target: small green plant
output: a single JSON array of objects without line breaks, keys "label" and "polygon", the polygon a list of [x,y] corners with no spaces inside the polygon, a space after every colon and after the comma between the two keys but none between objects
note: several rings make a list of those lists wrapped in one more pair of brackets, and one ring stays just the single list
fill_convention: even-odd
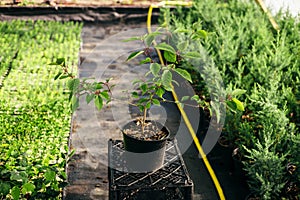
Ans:
[{"label": "small green plant", "polygon": [[[135,40],[139,40],[144,43],[145,48],[141,50],[133,52],[129,55],[126,61],[128,62],[139,57],[143,57],[139,64],[149,64],[149,69],[145,75],[145,77],[149,77],[145,80],[136,80],[132,83],[136,86],[136,91],[132,91],[131,96],[137,100],[130,104],[138,107],[142,114],[141,118],[142,132],[144,132],[144,128],[147,120],[147,110],[153,105],[159,105],[163,101],[167,101],[163,96],[166,91],[172,91],[174,82],[172,73],[176,73],[186,80],[191,82],[191,76],[186,70],[176,67],[179,61],[179,56],[180,57],[172,46],[164,42],[156,45],[153,45],[156,36],[163,34],[159,32],[154,32],[140,37],[136,37],[126,40],[127,42]],[[101,110],[103,106],[103,102],[109,103],[112,99],[112,91],[113,85],[111,84],[109,79],[104,82],[90,81],[94,79],[82,80],[76,78],[74,74],[70,73],[63,58],[58,58],[52,65],[61,65],[61,70],[55,77],[55,79],[71,78],[68,81],[69,99],[72,111],[74,112],[79,105],[78,97],[86,94],[86,102],[89,103],[93,100],[97,108]],[[166,63],[162,63],[156,62],[152,55],[154,50],[164,51],[163,57]],[[195,95],[192,99],[198,99]]]},{"label": "small green plant", "polygon": [[[168,43],[170,33],[165,34],[158,29],[157,31],[138,37],[129,38],[124,42],[128,42],[136,40],[140,41],[144,44],[144,48],[140,50],[132,52],[128,57],[126,61],[129,62],[134,59],[139,59],[140,64],[148,64],[149,68],[145,74],[146,80],[135,80],[133,83],[136,88],[131,94],[134,99],[136,99],[132,105],[137,106],[142,113],[141,120],[142,133],[144,133],[144,129],[147,119],[147,110],[153,105],[160,105],[161,102],[170,101],[164,98],[165,92],[172,92],[174,89],[174,84],[178,84],[174,78],[174,73],[175,73],[182,77],[184,81],[192,82],[192,77],[188,70],[182,67],[181,63],[186,62],[192,59],[197,59],[202,56],[198,52],[186,51],[186,45],[178,45],[174,47]],[[68,81],[69,99],[72,111],[74,112],[79,105],[78,97],[86,94],[86,102],[89,103],[93,100],[97,108],[101,110],[104,102],[109,103],[112,99],[112,86],[109,79],[104,82],[93,81],[81,80],[67,70],[68,69],[63,58],[59,58],[51,65],[57,65],[61,66],[61,71],[56,75],[55,79],[71,78]],[[243,91],[235,90],[226,102],[229,108],[234,111],[237,110],[244,110],[243,104],[234,97]],[[196,102],[198,106],[206,106],[197,94],[190,96],[181,97],[181,101],[175,101],[174,103],[184,106],[184,101],[190,99]],[[197,40],[202,39],[199,35],[201,31],[191,32],[190,38]],[[156,44],[155,40],[159,37],[157,36],[164,37],[160,43]],[[158,55],[162,53],[161,59],[157,59],[156,51],[158,51]],[[206,32],[202,30],[201,33],[203,34]]]},{"label": "small green plant", "polygon": [[258,142],[253,149],[249,149],[245,148],[249,155],[246,155],[250,162],[244,162],[246,171],[249,177],[248,183],[252,192],[258,196],[262,199],[267,200],[275,199],[279,197],[283,187],[284,187],[285,173],[284,161],[287,155],[280,155],[276,154],[272,149],[273,143],[271,136],[266,136],[264,139],[263,144],[258,141]]},{"label": "small green plant", "polygon": [[96,106],[99,110],[101,110],[103,106],[103,102],[107,101],[107,103],[110,102],[111,98],[111,87],[109,83],[109,79],[104,82],[99,81],[94,81],[94,79],[85,79],[81,80],[78,78],[76,78],[76,74],[71,72],[66,63],[65,59],[63,58],[59,58],[55,60],[57,61],[49,64],[51,65],[58,65],[61,67],[59,71],[54,78],[55,80],[69,78],[67,82],[67,87],[68,87],[70,107],[73,112],[79,107],[79,101],[78,97],[83,96],[81,95],[86,95],[86,103],[90,103],[93,99]]}]

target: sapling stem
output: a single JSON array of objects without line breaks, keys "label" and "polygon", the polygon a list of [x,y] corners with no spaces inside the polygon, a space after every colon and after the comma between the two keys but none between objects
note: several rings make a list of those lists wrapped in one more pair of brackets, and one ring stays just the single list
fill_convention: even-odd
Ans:
[{"label": "sapling stem", "polygon": [[146,121],[147,109],[145,106],[143,112],[142,126],[142,134],[144,135],[145,121]]}]

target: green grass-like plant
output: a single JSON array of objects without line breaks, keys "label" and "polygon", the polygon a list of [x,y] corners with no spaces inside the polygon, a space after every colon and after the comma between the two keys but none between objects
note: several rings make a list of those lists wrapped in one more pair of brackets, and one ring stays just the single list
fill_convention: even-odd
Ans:
[{"label": "green grass-like plant", "polygon": [[80,41],[81,24],[68,22],[64,23],[59,22],[27,21],[15,20],[0,22],[1,48],[0,58],[5,61],[0,63],[1,75],[5,73],[6,77],[2,79],[2,87],[0,91],[0,199],[62,199],[62,190],[66,184],[66,176],[65,167],[69,156],[68,141],[71,116],[66,101],[68,97],[64,92],[65,81],[53,82],[53,76],[59,71],[55,67],[47,65],[58,56],[68,57],[70,62],[75,66],[78,61],[78,53]]}]

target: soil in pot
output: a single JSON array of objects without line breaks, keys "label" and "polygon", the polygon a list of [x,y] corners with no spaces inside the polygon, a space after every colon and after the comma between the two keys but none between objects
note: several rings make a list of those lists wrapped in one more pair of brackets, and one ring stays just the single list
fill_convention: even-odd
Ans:
[{"label": "soil in pot", "polygon": [[144,131],[142,131],[142,121],[136,120],[125,125],[122,131],[123,135],[124,145],[125,150],[124,155],[125,166],[129,172],[140,173],[149,172],[154,171],[159,169],[163,166],[165,151],[166,142],[170,134],[167,128],[161,124],[157,122],[153,121],[145,121]]}]

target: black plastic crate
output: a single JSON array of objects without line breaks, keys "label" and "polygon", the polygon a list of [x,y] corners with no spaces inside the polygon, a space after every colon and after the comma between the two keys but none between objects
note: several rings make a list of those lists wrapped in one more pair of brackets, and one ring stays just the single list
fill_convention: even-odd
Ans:
[{"label": "black plastic crate", "polygon": [[178,148],[175,141],[168,141],[165,154],[164,167],[156,171],[147,173],[128,173],[124,168],[122,154],[124,151],[123,142],[119,140],[110,140],[108,145],[109,163],[109,199],[112,200],[163,200],[188,200],[192,199],[193,193],[193,183],[189,176]]}]

